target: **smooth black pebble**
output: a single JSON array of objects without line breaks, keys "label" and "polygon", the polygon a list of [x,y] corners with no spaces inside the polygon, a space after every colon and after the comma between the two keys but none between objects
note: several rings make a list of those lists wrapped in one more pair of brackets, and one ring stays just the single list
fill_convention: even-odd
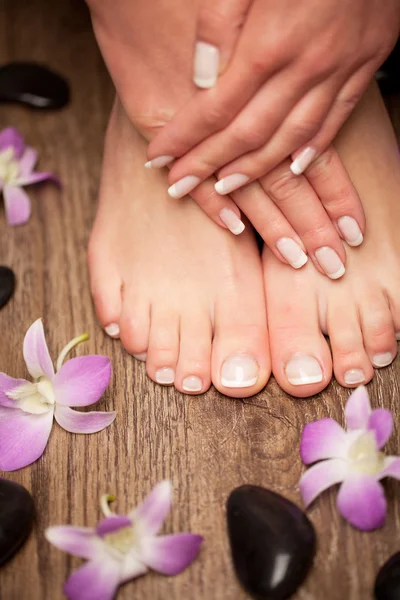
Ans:
[{"label": "smooth black pebble", "polygon": [[375,583],[374,594],[375,600],[400,600],[400,552],[391,557],[382,567],[379,571]]},{"label": "smooth black pebble", "polygon": [[246,485],[235,489],[230,495],[227,502],[227,522],[234,567],[239,580],[247,592],[254,598],[260,600],[282,600],[291,597],[305,578],[312,564],[316,548],[316,538],[313,526],[301,509],[280,495],[261,487]]},{"label": "smooth black pebble", "polygon": [[25,104],[35,108],[58,109],[63,107],[68,103],[70,96],[69,86],[66,80],[46,67],[35,63],[15,62],[0,67],[0,101],[5,102],[17,102]]},{"label": "smooth black pebble", "polygon": [[5,306],[12,296],[14,292],[15,288],[15,276],[13,271],[7,267],[3,266],[0,266],[0,309]]},{"label": "smooth black pebble", "polygon": [[30,533],[34,517],[34,505],[32,497],[25,488],[18,484],[4,479],[0,479],[0,565],[7,561],[21,546]]}]

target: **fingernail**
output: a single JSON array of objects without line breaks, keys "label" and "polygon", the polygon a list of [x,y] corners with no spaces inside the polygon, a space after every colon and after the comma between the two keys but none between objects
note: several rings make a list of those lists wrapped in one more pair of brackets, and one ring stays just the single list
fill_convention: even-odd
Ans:
[{"label": "fingernail", "polygon": [[345,268],[340,258],[336,252],[332,248],[328,247],[321,247],[315,251],[315,255],[321,267],[330,278],[335,280],[343,276],[345,272]]},{"label": "fingernail", "polygon": [[346,384],[351,385],[357,384],[361,383],[365,381],[365,375],[362,369],[352,369],[344,373],[344,380]]},{"label": "fingernail", "polygon": [[322,370],[320,364],[314,357],[307,355],[296,355],[287,364],[285,368],[285,373],[289,383],[295,386],[299,385],[303,385],[321,382],[323,378]]},{"label": "fingernail", "polygon": [[220,54],[219,49],[214,45],[204,42],[197,42],[195,47],[194,68],[194,78],[193,78],[195,85],[201,88],[210,88],[214,86],[218,77]]},{"label": "fingernail", "polygon": [[117,323],[111,323],[104,328],[105,331],[109,336],[114,338],[119,337],[120,333],[120,331],[119,327]]},{"label": "fingernail", "polygon": [[297,156],[295,160],[291,163],[290,168],[293,174],[298,175],[302,174],[316,157],[318,152],[313,148],[307,147]]},{"label": "fingernail", "polygon": [[338,226],[341,232],[347,243],[351,246],[355,247],[360,245],[363,241],[363,235],[356,220],[354,218],[347,216],[342,216],[338,221]]},{"label": "fingernail", "polygon": [[172,368],[166,367],[162,367],[164,368],[161,368],[156,371],[155,378],[157,383],[165,385],[169,385],[174,383],[175,376],[174,371]]},{"label": "fingernail", "polygon": [[161,168],[167,165],[172,161],[173,161],[175,157],[167,155],[163,155],[149,161],[144,164],[145,168]]},{"label": "fingernail", "polygon": [[247,175],[236,173],[238,174],[233,174],[226,177],[217,182],[214,187],[218,194],[224,195],[229,193],[235,190],[245,184],[249,179]]},{"label": "fingernail", "polygon": [[259,372],[259,368],[257,363],[253,357],[249,355],[233,355],[225,360],[221,369],[221,384],[226,387],[231,388],[244,388],[253,386],[257,381]]},{"label": "fingernail", "polygon": [[393,361],[393,357],[392,353],[388,352],[384,353],[381,353],[377,354],[372,357],[372,362],[374,366],[379,368],[382,367],[388,366]]},{"label": "fingernail", "polygon": [[244,231],[245,227],[244,223],[241,220],[232,210],[225,208],[220,211],[219,216],[223,222],[233,234],[238,235]]},{"label": "fingernail", "polygon": [[199,177],[190,175],[184,177],[168,188],[168,194],[173,198],[180,198],[184,196],[195,188],[201,181]]},{"label": "fingernail", "polygon": [[133,354],[134,358],[140,361],[146,361],[147,357],[147,353],[141,353],[139,354]]},{"label": "fingernail", "polygon": [[308,258],[304,251],[301,248],[292,238],[281,238],[277,241],[276,245],[278,249],[281,254],[288,262],[293,268],[298,269],[302,267],[307,262]]},{"label": "fingernail", "polygon": [[188,376],[183,380],[182,385],[183,390],[190,392],[197,392],[202,390],[202,381],[199,377],[195,376]]}]

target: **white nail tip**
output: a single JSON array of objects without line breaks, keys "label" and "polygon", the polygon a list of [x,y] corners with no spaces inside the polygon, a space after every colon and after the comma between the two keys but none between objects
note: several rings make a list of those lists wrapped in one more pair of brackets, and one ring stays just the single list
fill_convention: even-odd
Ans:
[{"label": "white nail tip", "polygon": [[165,367],[157,370],[155,375],[155,379],[157,383],[164,385],[170,385],[174,383],[175,375],[174,370],[171,368]]},{"label": "white nail tip", "polygon": [[362,233],[360,233],[358,237],[358,238],[352,241],[346,240],[349,246],[354,247],[356,247],[362,244],[364,238]]},{"label": "white nail tip", "polygon": [[245,225],[240,219],[231,209],[224,208],[220,211],[219,215],[222,221],[234,235],[238,235],[242,233],[245,229]]},{"label": "white nail tip", "polygon": [[201,181],[199,177],[190,175],[184,177],[168,188],[168,193],[170,197],[175,198],[180,198],[184,196],[194,189]]},{"label": "white nail tip", "polygon": [[248,182],[249,178],[248,176],[240,173],[235,173],[224,178],[217,182],[214,187],[216,192],[222,195],[224,195],[236,190],[238,188]]},{"label": "white nail tip", "polygon": [[304,376],[296,378],[294,377],[288,378],[289,383],[290,383],[295,386],[302,385],[317,383],[321,382],[322,380],[322,373],[321,375],[309,376]]},{"label": "white nail tip", "polygon": [[277,241],[276,245],[280,253],[288,262],[293,268],[298,269],[305,265],[308,261],[308,257],[298,244],[291,238],[281,238]]},{"label": "white nail tip", "polygon": [[111,337],[118,337],[120,333],[120,330],[118,324],[114,323],[111,323],[104,328],[104,331]]},{"label": "white nail tip", "polygon": [[327,273],[328,277],[331,279],[335,280],[340,278],[344,275],[345,271],[345,269],[344,265],[340,265],[342,266],[334,273],[330,273],[332,274]]},{"label": "white nail tip", "polygon": [[304,385],[308,385],[322,382],[323,378],[323,375],[321,367],[319,363],[314,357],[307,355],[299,355],[294,357],[286,364],[285,371],[287,379],[290,384],[295,386]]},{"label": "white nail tip", "polygon": [[201,88],[208,89],[212,87],[216,84],[218,76],[220,57],[219,49],[214,45],[204,42],[197,42],[195,47],[194,68],[194,73],[193,80],[196,86]]},{"label": "white nail tip", "polygon": [[344,380],[346,384],[351,385],[359,384],[364,382],[365,380],[365,376],[364,372],[360,369],[351,369],[344,374]]},{"label": "white nail tip", "polygon": [[201,391],[203,386],[200,378],[196,376],[188,376],[183,380],[182,384],[182,388],[184,391],[191,392],[199,392]]},{"label": "white nail tip", "polygon": [[389,352],[385,353],[381,353],[376,355],[372,357],[372,362],[374,366],[380,368],[385,367],[391,364],[393,360],[393,355]]},{"label": "white nail tip", "polygon": [[311,163],[316,157],[317,153],[315,149],[310,147],[306,147],[303,151],[290,165],[290,169],[294,175],[301,175],[308,167]]},{"label": "white nail tip", "polygon": [[144,164],[145,168],[161,168],[169,164],[174,158],[173,156],[165,155],[163,155],[149,161]]},{"label": "white nail tip", "polygon": [[249,355],[233,355],[226,359],[222,365],[221,370],[221,383],[224,387],[231,388],[246,388],[255,385],[258,379],[259,372],[259,368],[257,363],[253,357]]},{"label": "white nail tip", "polygon": [[349,246],[355,247],[360,245],[363,241],[363,235],[357,222],[353,217],[345,216],[338,219],[338,226],[342,234]]},{"label": "white nail tip", "polygon": [[235,382],[229,379],[224,379],[226,378],[221,377],[221,383],[224,387],[233,388],[242,388],[254,386],[257,381],[258,377],[255,377],[251,379],[245,380],[243,380],[239,382]]}]

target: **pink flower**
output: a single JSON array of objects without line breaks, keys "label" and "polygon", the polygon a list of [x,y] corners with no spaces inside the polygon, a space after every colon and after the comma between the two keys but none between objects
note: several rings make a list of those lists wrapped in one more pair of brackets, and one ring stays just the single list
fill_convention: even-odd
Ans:
[{"label": "pink flower", "polygon": [[63,365],[63,361],[70,350],[80,342],[88,339],[87,334],[74,339],[62,351],[57,361],[57,372],[55,373],[45,339],[42,322],[39,318],[29,329],[24,339],[23,354],[27,368],[34,381],[30,382],[24,379],[15,379],[0,372],[0,470],[12,471],[31,464],[42,455],[47,444],[53,424],[53,417],[66,430],[73,433],[91,433],[98,432],[112,423],[115,418],[116,412],[78,412],[69,408],[88,406],[98,401],[109,384],[111,373],[110,360],[104,356],[88,356],[71,359]]},{"label": "pink flower", "polygon": [[97,524],[96,529],[70,526],[57,526],[48,528],[45,533],[47,540],[58,548],[73,555],[88,559],[87,563],[71,575],[65,584],[64,592],[69,600],[111,600],[121,584],[146,573],[151,569],[166,575],[176,575],[183,571],[196,558],[203,540],[201,536],[188,533],[172,535],[157,536],[171,507],[172,488],[170,482],[164,481],[157,484],[141,505],[126,516],[117,515],[111,512],[107,503],[115,498],[104,495],[101,503],[105,518]]},{"label": "pink flower", "polygon": [[345,415],[347,423],[347,432],[334,419],[326,418],[306,425],[303,431],[300,452],[303,462],[308,464],[323,460],[306,471],[300,479],[300,489],[304,503],[308,506],[323,491],[335,484],[342,483],[337,498],[337,504],[340,514],[357,528],[368,531],[382,526],[386,516],[387,505],[383,487],[380,483],[381,479],[390,476],[400,479],[400,458],[395,456],[386,456],[380,451],[391,435],[393,423],[392,415],[388,410],[382,409],[371,410],[367,389],[359,386],[350,396],[345,407]]},{"label": "pink flower", "polygon": [[10,127],[5,129],[0,132],[0,189],[3,193],[6,216],[9,225],[18,225],[26,223],[29,219],[31,212],[31,204],[29,198],[22,188],[22,187],[47,180],[51,180],[59,185],[59,180],[49,172],[32,172],[37,160],[37,153],[33,148],[25,146],[23,138],[19,132],[15,129]]}]

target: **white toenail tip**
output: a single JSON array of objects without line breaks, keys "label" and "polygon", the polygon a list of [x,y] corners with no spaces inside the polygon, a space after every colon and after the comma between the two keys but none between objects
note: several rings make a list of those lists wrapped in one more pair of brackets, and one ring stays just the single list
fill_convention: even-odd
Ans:
[{"label": "white toenail tip", "polygon": [[340,278],[344,275],[345,271],[345,269],[344,265],[340,265],[342,266],[334,273],[327,274],[330,279],[335,280]]},{"label": "white toenail tip", "polygon": [[365,376],[364,372],[360,369],[351,369],[344,374],[344,382],[348,385],[354,385],[363,383],[365,380]]},{"label": "white toenail tip", "polygon": [[254,378],[243,381],[237,382],[223,378],[221,378],[221,383],[224,387],[231,388],[245,388],[253,386],[257,382],[258,378],[259,377],[254,377]]},{"label": "white toenail tip", "polygon": [[104,329],[107,335],[114,338],[119,336],[120,332],[120,330],[118,324],[114,323],[107,325]]},{"label": "white toenail tip", "polygon": [[390,353],[382,353],[376,355],[372,357],[372,362],[374,366],[375,367],[380,368],[385,367],[391,364],[394,358],[392,354]]},{"label": "white toenail tip", "polygon": [[182,389],[187,392],[193,393],[201,391],[203,386],[202,382],[200,378],[196,376],[188,376],[183,380],[182,385]]},{"label": "white toenail tip", "polygon": [[133,357],[138,360],[141,361],[146,361],[147,357],[147,353],[145,352],[146,353],[134,354],[133,353]]},{"label": "white toenail tip", "polygon": [[323,382],[323,375],[321,367],[317,359],[312,356],[300,354],[295,356],[286,364],[285,371],[286,376],[289,383],[294,386],[307,385]]},{"label": "white toenail tip", "polygon": [[360,234],[355,240],[351,241],[347,240],[348,245],[352,247],[356,247],[362,244],[364,238],[362,233],[360,233]]},{"label": "white toenail tip", "polygon": [[222,365],[221,370],[221,385],[227,388],[247,388],[256,384],[259,376],[259,366],[253,357],[244,353],[243,355],[233,355],[226,359]]},{"label": "white toenail tip", "polygon": [[323,382],[322,381],[323,378],[321,373],[321,375],[310,376],[306,376],[297,378],[288,378],[289,383],[295,386],[311,384]]},{"label": "white toenail tip", "polygon": [[160,369],[159,368],[156,372],[155,377],[156,382],[163,385],[170,385],[174,383],[175,375],[174,370],[171,368],[165,367]]}]

